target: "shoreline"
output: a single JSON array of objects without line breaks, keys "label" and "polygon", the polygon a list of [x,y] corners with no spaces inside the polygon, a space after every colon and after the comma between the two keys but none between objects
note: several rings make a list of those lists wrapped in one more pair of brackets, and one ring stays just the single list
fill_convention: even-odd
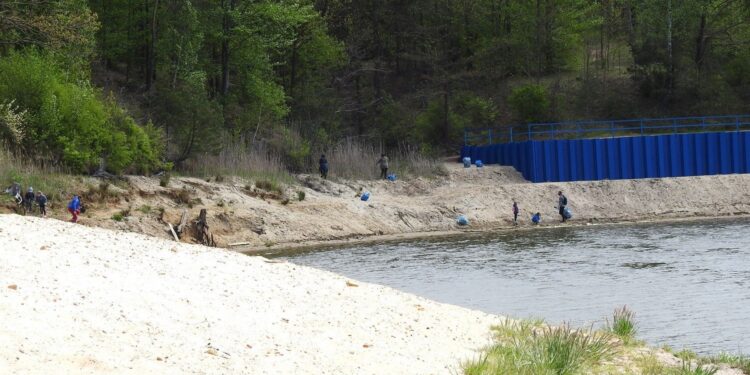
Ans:
[{"label": "shoreline", "polygon": [[515,227],[501,226],[488,226],[476,228],[468,228],[464,230],[444,230],[409,232],[388,234],[358,235],[354,238],[342,239],[316,240],[305,242],[296,242],[278,243],[271,246],[236,247],[227,249],[249,256],[279,257],[317,251],[335,250],[353,246],[383,244],[406,241],[414,241],[438,238],[450,239],[459,237],[498,234],[506,234],[519,231],[570,229],[629,226],[649,224],[660,224],[665,225],[687,223],[696,223],[714,220],[721,221],[728,221],[732,219],[750,220],[750,214],[731,214],[727,215],[676,217],[661,219],[652,218],[602,221],[598,222],[574,222],[570,224],[562,224],[558,222],[554,225],[550,224],[534,225],[528,224]]}]

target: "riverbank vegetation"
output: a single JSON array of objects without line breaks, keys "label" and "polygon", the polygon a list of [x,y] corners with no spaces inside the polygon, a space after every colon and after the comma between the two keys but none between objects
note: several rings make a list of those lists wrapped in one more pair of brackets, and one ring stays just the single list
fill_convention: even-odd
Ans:
[{"label": "riverbank vegetation", "polygon": [[[695,0],[659,2],[636,0],[494,1],[338,1],[294,0],[249,2],[236,0],[125,1],[36,0],[0,3],[0,136],[13,153],[38,162],[50,160],[77,174],[102,168],[114,173],[147,173],[174,167],[187,173],[203,173],[205,163],[226,161],[225,148],[233,147],[270,163],[239,163],[240,172],[278,173],[279,168],[294,172],[313,172],[320,153],[347,155],[341,141],[357,145],[372,165],[382,150],[400,158],[404,152],[415,159],[440,156],[462,144],[463,127],[492,127],[500,130],[512,123],[572,119],[740,113],[749,112],[750,60],[746,46],[750,38],[750,5],[744,0]],[[362,168],[350,167],[351,159],[335,160],[330,171],[353,178]]]},{"label": "riverbank vegetation", "polygon": [[[502,324],[492,328],[494,343],[483,351],[480,357],[463,365],[463,374],[470,375],[526,374],[531,375],[546,374],[565,375],[588,374],[609,374],[614,373],[646,375],[712,375],[718,373],[720,365],[729,366],[750,374],[747,357],[724,354],[711,357],[701,357],[690,351],[684,351],[673,354],[672,361],[661,358],[656,351],[646,348],[644,343],[635,338],[637,324],[634,313],[625,307],[615,309],[612,320],[602,330],[586,329],[575,329],[565,324],[556,327],[545,325],[542,321],[507,320]],[[668,349],[663,352],[670,357]]]}]

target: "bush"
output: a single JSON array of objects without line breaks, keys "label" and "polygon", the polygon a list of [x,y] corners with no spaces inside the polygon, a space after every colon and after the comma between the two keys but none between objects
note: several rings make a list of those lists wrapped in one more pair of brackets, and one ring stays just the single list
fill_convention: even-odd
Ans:
[{"label": "bush", "polygon": [[[114,173],[121,173],[128,170],[145,171],[160,168],[161,144],[151,142],[150,134],[140,127],[111,100],[106,102],[100,99],[97,92],[86,83],[71,82],[66,74],[56,66],[55,59],[31,50],[21,53],[14,52],[0,60],[0,102],[2,106],[0,140],[9,144],[14,152],[29,156],[37,160],[50,159],[62,163],[74,172],[92,171],[99,167],[101,159],[105,161],[108,170]],[[10,118],[15,120],[11,125]]]},{"label": "bush", "polygon": [[508,98],[508,102],[513,111],[516,120],[528,123],[543,121],[546,117],[549,106],[548,94],[546,88],[542,86],[529,84],[514,89]]},{"label": "bush", "polygon": [[259,189],[280,194],[282,193],[282,190],[278,183],[274,181],[266,180],[255,181],[255,186]]},{"label": "bush", "polygon": [[298,191],[297,194],[298,201],[304,201],[306,197],[306,193],[303,191]]}]

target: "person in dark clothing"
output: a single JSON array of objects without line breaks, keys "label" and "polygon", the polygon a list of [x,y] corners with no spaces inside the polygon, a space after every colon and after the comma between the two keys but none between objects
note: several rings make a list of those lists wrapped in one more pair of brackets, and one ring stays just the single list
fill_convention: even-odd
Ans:
[{"label": "person in dark clothing", "polygon": [[32,187],[29,187],[27,192],[26,193],[23,198],[23,202],[25,213],[29,213],[33,212],[33,203],[35,202],[35,198],[36,198]]},{"label": "person in dark clothing", "polygon": [[319,170],[320,174],[323,179],[327,179],[328,168],[328,162],[324,154],[320,156],[319,163]]},{"label": "person in dark clothing", "polygon": [[513,221],[514,225],[517,225],[517,220],[519,212],[519,209],[516,201],[513,201],[513,206],[512,210],[513,214]]},{"label": "person in dark clothing", "polygon": [[376,163],[380,168],[381,171],[380,178],[385,179],[387,179],[387,173],[389,166],[389,164],[388,157],[383,153],[380,158]]},{"label": "person in dark clothing", "polygon": [[565,209],[566,205],[567,207],[567,199],[564,194],[560,190],[558,193],[558,202],[559,214],[561,215],[562,221],[562,222],[566,222]]},{"label": "person in dark clothing", "polygon": [[46,205],[48,200],[46,196],[42,192],[38,192],[36,197],[36,201],[39,206],[40,210],[40,214],[45,218],[47,214],[46,209]]}]

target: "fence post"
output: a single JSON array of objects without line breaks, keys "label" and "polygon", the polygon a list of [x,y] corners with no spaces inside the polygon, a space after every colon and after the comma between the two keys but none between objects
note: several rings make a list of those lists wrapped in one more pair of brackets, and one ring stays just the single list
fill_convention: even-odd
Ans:
[{"label": "fence post", "polygon": [[735,119],[736,127],[736,131],[740,132],[740,121],[739,117],[736,117]]},{"label": "fence post", "polygon": [[644,123],[642,119],[640,121],[640,134],[643,135],[644,135]]},{"label": "fence post", "polygon": [[531,141],[532,139],[532,128],[531,130],[532,125],[528,124],[530,125],[527,125],[528,137],[528,141]]},{"label": "fence post", "polygon": [[702,131],[704,131],[705,133],[706,130],[705,117],[701,117],[701,127]]},{"label": "fence post", "polygon": [[677,125],[676,121],[678,120],[674,119],[672,120],[673,134],[676,134],[677,132]]},{"label": "fence post", "polygon": [[492,129],[488,129],[488,133],[489,145],[492,145]]},{"label": "fence post", "polygon": [[513,143],[513,127],[510,127],[509,132],[509,143]]},{"label": "fence post", "polygon": [[613,138],[615,137],[614,126],[614,121],[610,121],[610,128],[611,138]]}]

